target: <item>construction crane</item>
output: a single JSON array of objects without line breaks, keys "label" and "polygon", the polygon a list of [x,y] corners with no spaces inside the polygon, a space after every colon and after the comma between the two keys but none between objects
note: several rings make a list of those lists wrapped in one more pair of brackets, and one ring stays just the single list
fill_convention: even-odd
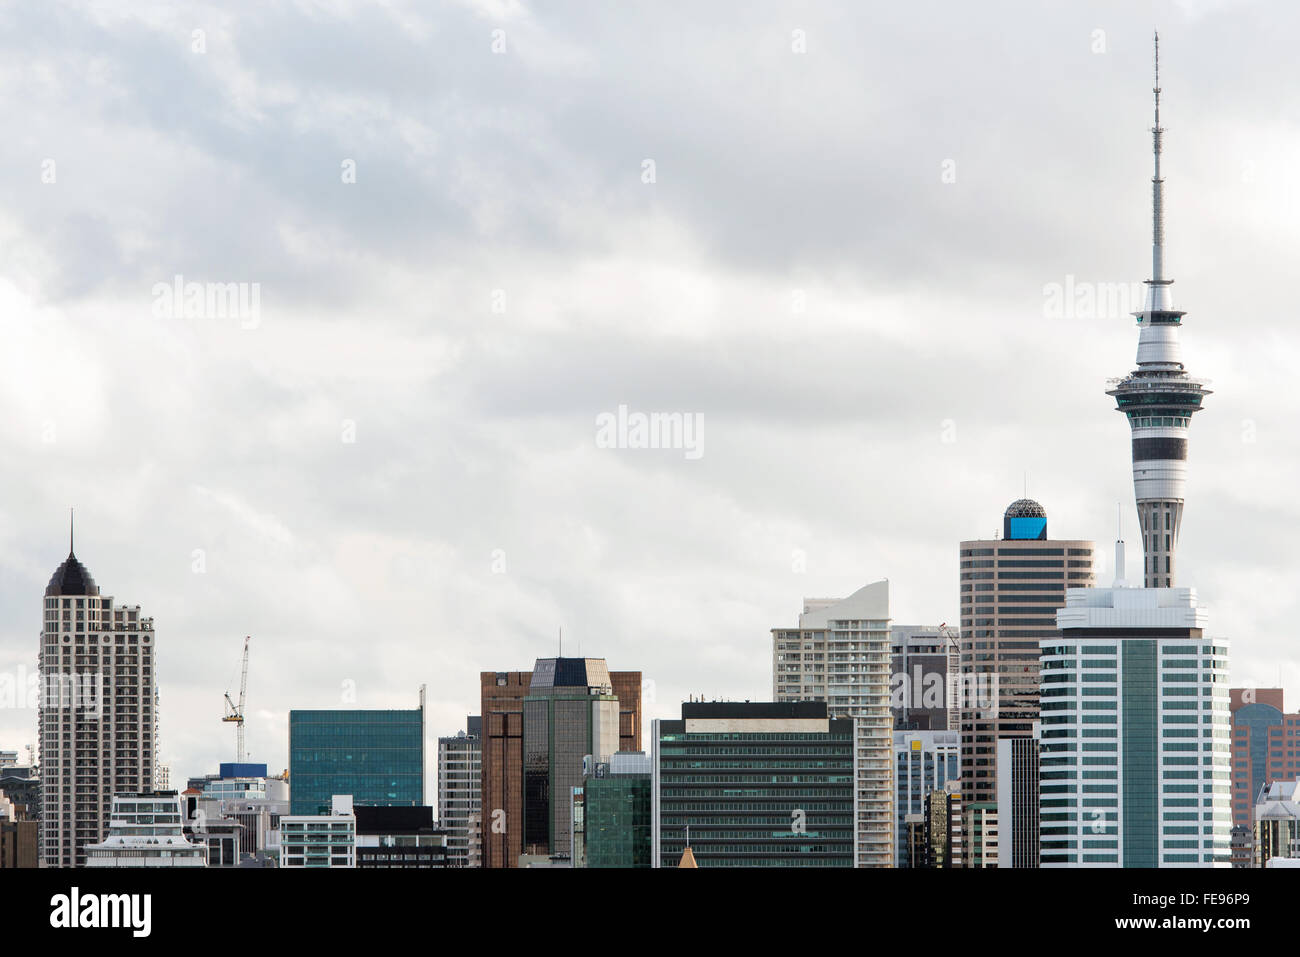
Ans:
[{"label": "construction crane", "polygon": [[222,717],[223,722],[234,722],[237,727],[237,763],[245,763],[245,733],[244,728],[249,646],[250,637],[246,636],[243,649],[239,697],[237,705],[232,701],[229,690],[225,694],[225,700],[226,714]]},{"label": "construction crane", "polygon": [[948,724],[949,730],[958,730],[960,724],[962,695],[967,691],[961,685],[960,636],[959,629],[948,626],[945,621],[938,626],[938,633],[941,639],[945,639],[949,643],[946,650],[947,668],[945,695],[946,699]]}]

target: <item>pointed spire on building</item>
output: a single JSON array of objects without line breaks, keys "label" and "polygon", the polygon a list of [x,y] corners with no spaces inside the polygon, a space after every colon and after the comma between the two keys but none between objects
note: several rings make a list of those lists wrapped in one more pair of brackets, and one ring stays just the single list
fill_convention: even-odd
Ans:
[{"label": "pointed spire on building", "polygon": [[1159,39],[1157,31],[1154,36],[1154,124],[1152,128],[1153,144],[1152,211],[1152,277],[1147,281],[1148,291],[1145,313],[1168,311],[1172,309],[1172,296],[1168,287],[1173,283],[1164,276],[1164,245],[1165,233],[1164,224],[1163,181],[1161,174],[1161,161],[1163,129],[1160,124]]},{"label": "pointed spire on building", "polygon": [[70,557],[75,556],[74,539],[74,509],[70,507]]},{"label": "pointed spire on building", "polygon": [[678,866],[680,868],[699,868],[694,856],[690,845],[689,828],[689,824],[685,826],[685,847]]}]

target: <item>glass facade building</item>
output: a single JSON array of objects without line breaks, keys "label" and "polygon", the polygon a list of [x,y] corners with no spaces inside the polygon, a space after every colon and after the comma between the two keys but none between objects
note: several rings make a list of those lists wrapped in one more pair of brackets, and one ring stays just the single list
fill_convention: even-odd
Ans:
[{"label": "glass facade building", "polygon": [[684,703],[681,720],[656,721],[653,762],[653,866],[676,868],[687,845],[687,828],[693,856],[699,867],[854,867],[854,730],[852,719],[828,719],[826,702],[744,703]]},{"label": "glass facade building", "polygon": [[524,851],[530,855],[570,856],[572,832],[572,790],[583,785],[584,758],[591,755],[596,762],[607,761],[619,746],[619,701],[613,692],[612,680],[604,659],[538,659],[523,706],[523,779]]},{"label": "glass facade building", "polygon": [[352,795],[355,805],[419,806],[424,804],[424,707],[411,710],[319,710],[290,712],[290,814],[307,816],[329,810],[333,795]]},{"label": "glass facade building", "polygon": [[897,826],[896,831],[896,867],[921,867],[922,862],[913,862],[907,824],[908,817],[926,814],[929,797],[934,791],[942,791],[948,782],[958,782],[960,778],[960,735],[955,731],[894,731],[893,738],[895,769]]},{"label": "glass facade building", "polygon": [[588,776],[583,788],[583,807],[586,866],[596,868],[647,868],[651,866],[652,830],[651,774],[649,761],[642,751],[631,754],[615,754],[608,765],[597,765],[594,774]]}]

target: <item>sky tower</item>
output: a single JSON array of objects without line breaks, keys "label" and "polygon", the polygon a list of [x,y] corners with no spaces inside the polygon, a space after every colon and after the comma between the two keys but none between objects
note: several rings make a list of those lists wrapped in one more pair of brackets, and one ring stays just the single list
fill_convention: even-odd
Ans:
[{"label": "sky tower", "polygon": [[1134,485],[1144,553],[1144,587],[1173,587],[1176,571],[1175,556],[1185,497],[1188,425],[1192,414],[1200,409],[1203,397],[1209,394],[1207,381],[1190,377],[1183,366],[1178,333],[1184,312],[1174,309],[1170,287],[1173,281],[1164,276],[1164,249],[1163,180],[1161,174],[1162,130],[1159,117],[1160,95],[1158,60],[1158,34],[1155,36],[1155,62],[1152,200],[1153,222],[1152,278],[1146,281],[1147,291],[1143,310],[1135,313],[1140,330],[1136,369],[1123,378],[1110,380],[1107,394],[1116,398],[1118,410],[1125,413],[1131,428]]}]

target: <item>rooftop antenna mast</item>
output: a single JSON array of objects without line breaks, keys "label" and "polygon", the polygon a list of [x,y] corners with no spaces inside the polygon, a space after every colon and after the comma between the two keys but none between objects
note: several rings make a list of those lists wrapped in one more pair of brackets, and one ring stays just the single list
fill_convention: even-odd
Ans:
[{"label": "rooftop antenna mast", "polygon": [[1151,284],[1155,299],[1163,308],[1167,308],[1167,297],[1159,287],[1167,286],[1172,282],[1164,277],[1163,264],[1164,230],[1163,199],[1163,181],[1160,168],[1163,129],[1160,125],[1159,113],[1161,89],[1159,81],[1159,40],[1157,31],[1154,35],[1154,105],[1153,150],[1154,173],[1152,181],[1153,185],[1153,272]]}]

